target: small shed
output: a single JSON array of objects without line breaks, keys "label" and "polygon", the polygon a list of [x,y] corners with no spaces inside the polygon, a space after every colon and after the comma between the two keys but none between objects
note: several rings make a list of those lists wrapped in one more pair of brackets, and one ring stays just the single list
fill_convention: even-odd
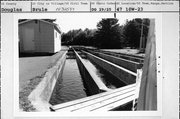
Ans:
[{"label": "small shed", "polygon": [[19,23],[19,48],[20,53],[53,53],[58,52],[61,48],[61,32],[60,27],[56,24],[52,22],[46,20],[38,19],[30,19],[32,20],[27,20],[20,22]]}]

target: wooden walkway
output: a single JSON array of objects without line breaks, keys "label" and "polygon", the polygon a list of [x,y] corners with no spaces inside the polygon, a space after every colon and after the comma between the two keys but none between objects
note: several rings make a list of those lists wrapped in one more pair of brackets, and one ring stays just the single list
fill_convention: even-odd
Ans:
[{"label": "wooden walkway", "polygon": [[59,111],[67,111],[71,112],[80,111],[107,111],[112,110],[118,107],[128,103],[129,102],[133,101],[135,98],[136,88],[136,84],[130,84],[132,85],[125,86],[121,88],[116,89],[106,92],[98,94],[84,98],[76,100],[69,102],[56,105],[51,107],[51,109],[58,112]]}]

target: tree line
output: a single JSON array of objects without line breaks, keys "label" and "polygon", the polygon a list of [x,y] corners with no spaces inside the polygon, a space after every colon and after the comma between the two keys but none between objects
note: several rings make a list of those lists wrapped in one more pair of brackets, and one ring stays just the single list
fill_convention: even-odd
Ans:
[{"label": "tree line", "polygon": [[150,20],[148,19],[141,19],[139,18],[131,20],[127,20],[125,24],[121,25],[118,23],[118,19],[114,18],[106,18],[104,19],[103,19],[97,23],[97,28],[95,29],[90,29],[86,28],[85,30],[79,29],[71,30],[66,33],[63,33],[62,36],[62,45],[76,45],[93,46],[99,48],[112,48],[110,49],[117,48],[122,48],[126,47],[135,48],[139,48],[140,41],[141,37],[145,40],[147,40],[148,30],[148,28]]}]

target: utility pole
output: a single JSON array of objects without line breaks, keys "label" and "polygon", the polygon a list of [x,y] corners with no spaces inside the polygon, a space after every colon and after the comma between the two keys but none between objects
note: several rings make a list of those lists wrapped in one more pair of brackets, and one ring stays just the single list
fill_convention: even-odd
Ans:
[{"label": "utility pole", "polygon": [[115,8],[114,17],[116,20],[116,1],[115,4]]},{"label": "utility pole", "polygon": [[116,11],[114,14],[114,18],[116,18]]},{"label": "utility pole", "polygon": [[141,28],[141,35],[140,39],[139,52],[142,52],[143,48],[143,23],[144,19],[142,19]]}]

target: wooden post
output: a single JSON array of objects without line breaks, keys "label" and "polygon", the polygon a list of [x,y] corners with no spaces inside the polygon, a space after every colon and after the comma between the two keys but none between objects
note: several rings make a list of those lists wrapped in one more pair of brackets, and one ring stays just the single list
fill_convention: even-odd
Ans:
[{"label": "wooden post", "polygon": [[156,48],[155,31],[155,21],[156,20],[152,19],[150,21],[150,27],[148,35],[147,43],[146,48],[146,52],[145,59],[144,63],[142,76],[140,90],[137,107],[137,110],[157,110],[157,86],[156,63]]},{"label": "wooden post", "polygon": [[137,100],[139,96],[139,93],[141,81],[142,73],[142,69],[137,69],[136,83],[135,93],[135,97],[134,95],[135,99],[133,100],[133,104],[132,111],[138,110],[137,109]]}]

